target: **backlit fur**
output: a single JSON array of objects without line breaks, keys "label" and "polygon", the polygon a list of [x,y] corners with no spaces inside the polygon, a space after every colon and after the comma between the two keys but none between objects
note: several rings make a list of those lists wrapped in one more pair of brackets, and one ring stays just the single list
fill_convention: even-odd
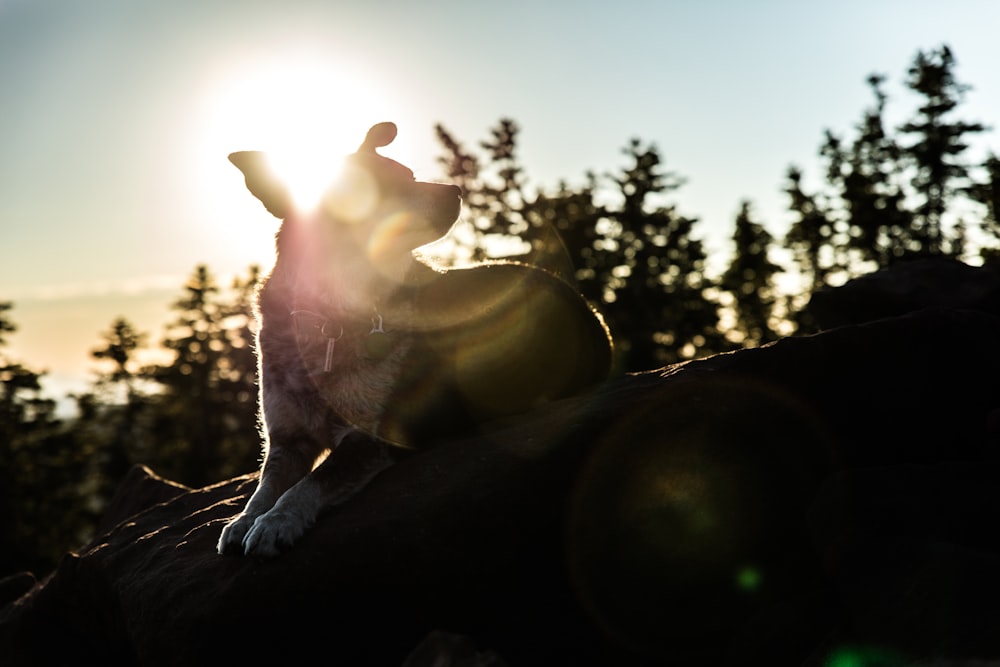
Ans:
[{"label": "backlit fur", "polygon": [[395,138],[395,125],[384,123],[374,126],[360,149],[345,162],[344,170],[315,212],[296,211],[284,187],[270,173],[262,153],[235,153],[229,158],[245,175],[248,188],[283,222],[276,238],[277,261],[258,294],[260,402],[265,455],[258,486],[243,511],[225,525],[217,545],[220,552],[272,557],[298,540],[325,509],[345,500],[402,455],[491,418],[513,414],[577,392],[605,377],[610,361],[610,341],[603,323],[568,284],[542,271],[518,264],[500,264],[446,271],[417,260],[413,250],[445,235],[459,216],[462,194],[456,186],[416,181],[409,169],[375,152]]}]

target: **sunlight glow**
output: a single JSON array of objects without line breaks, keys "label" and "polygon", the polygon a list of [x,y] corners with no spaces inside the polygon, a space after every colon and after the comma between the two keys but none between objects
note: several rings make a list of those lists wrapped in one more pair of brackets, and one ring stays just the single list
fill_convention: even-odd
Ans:
[{"label": "sunlight glow", "polygon": [[334,61],[329,55],[304,50],[253,56],[234,61],[222,68],[208,85],[203,147],[207,156],[210,151],[214,160],[225,162],[227,153],[242,150],[258,150],[266,152],[272,165],[289,189],[295,202],[301,207],[312,207],[335,177],[344,156],[356,150],[373,124],[386,120],[400,121],[377,90],[367,82],[372,80],[362,72]]}]

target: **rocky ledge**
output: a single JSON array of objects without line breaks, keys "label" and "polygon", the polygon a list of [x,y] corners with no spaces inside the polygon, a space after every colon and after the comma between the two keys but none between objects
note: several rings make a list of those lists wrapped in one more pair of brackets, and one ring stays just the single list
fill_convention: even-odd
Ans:
[{"label": "rocky ledge", "polygon": [[332,665],[614,665],[877,664],[904,664],[932,660],[1000,660],[1000,493],[1000,318],[988,308],[920,308],[919,299],[907,312],[650,372],[615,378],[586,395],[560,402],[420,454],[385,472],[350,502],[327,513],[299,545],[271,562],[217,555],[214,547],[224,521],[239,510],[254,485],[253,475],[190,490],[136,467],[121,487],[100,536],[39,582],[24,574],[0,581],[0,661],[5,665],[122,664],[130,665],[303,664],[317,655]]}]

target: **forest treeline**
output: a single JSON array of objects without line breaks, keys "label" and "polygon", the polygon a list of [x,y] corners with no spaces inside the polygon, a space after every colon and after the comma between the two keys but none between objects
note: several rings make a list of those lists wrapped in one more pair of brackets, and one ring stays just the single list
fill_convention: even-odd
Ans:
[{"label": "forest treeline", "polygon": [[[793,222],[787,233],[777,238],[756,218],[751,200],[740,203],[723,269],[712,272],[696,219],[680,214],[672,198],[684,180],[666,167],[657,146],[634,138],[624,147],[625,165],[614,172],[584,174],[583,184],[546,189],[530,184],[518,155],[519,126],[511,119],[500,119],[487,138],[470,148],[439,125],[442,178],[463,187],[465,207],[452,252],[456,262],[496,257],[499,248],[575,281],[584,295],[603,313],[615,338],[617,371],[644,370],[815,330],[804,308],[812,292],[900,261],[923,256],[951,256],[975,264],[993,263],[1000,254],[1000,157],[971,158],[971,141],[990,128],[961,118],[960,106],[969,87],[955,78],[955,56],[947,46],[917,52],[905,74],[905,84],[919,100],[909,119],[894,128],[886,125],[885,75],[870,75],[871,103],[846,137],[825,131],[818,150],[819,170],[810,180],[802,168],[790,165],[783,181]],[[168,360],[143,366],[136,359],[153,343],[124,317],[113,321],[91,352],[97,370],[90,390],[76,396],[77,416],[57,419],[54,400],[43,395],[40,372],[11,358],[5,348],[16,327],[13,303],[0,304],[0,575],[19,570],[48,571],[64,553],[89,539],[118,482],[133,463],[144,463],[168,478],[196,487],[257,469],[259,453],[252,300],[260,275],[255,267],[223,289],[206,266],[197,266],[172,306],[172,319],[159,343]]]}]

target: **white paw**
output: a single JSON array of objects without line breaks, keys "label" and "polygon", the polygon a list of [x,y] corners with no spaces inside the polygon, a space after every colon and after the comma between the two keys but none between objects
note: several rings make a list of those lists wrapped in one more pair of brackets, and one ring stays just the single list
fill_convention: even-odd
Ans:
[{"label": "white paw", "polygon": [[238,554],[244,551],[243,543],[246,535],[249,531],[254,522],[255,518],[245,513],[241,513],[228,522],[224,527],[220,535],[217,545],[217,550],[219,554]]},{"label": "white paw", "polygon": [[259,557],[272,558],[291,547],[306,531],[310,526],[312,522],[304,519],[301,514],[277,508],[274,508],[256,519],[244,538],[242,544],[245,554]]}]

